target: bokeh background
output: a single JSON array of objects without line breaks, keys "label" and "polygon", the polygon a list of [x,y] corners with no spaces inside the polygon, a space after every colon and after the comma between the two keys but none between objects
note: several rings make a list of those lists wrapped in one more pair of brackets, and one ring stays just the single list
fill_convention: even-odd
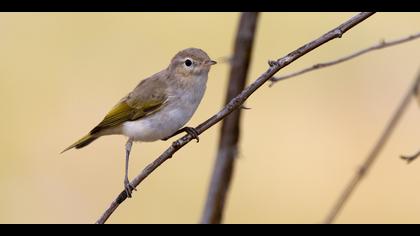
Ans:
[{"label": "bokeh background", "polygon": [[[204,49],[214,59],[230,56],[240,13],[0,13],[0,144],[0,223],[93,223],[122,189],[125,138],[120,136],[103,137],[84,149],[58,153],[86,133],[101,120],[106,112],[141,80],[166,67],[176,51],[192,46]],[[317,223],[321,222],[380,134],[420,67],[420,40],[401,45],[370,53],[354,60],[279,83],[271,88],[264,86],[252,95],[245,104],[252,109],[244,111],[240,152],[227,204],[224,223]],[[217,150],[219,124],[203,134],[200,143],[190,143],[143,182],[133,198],[123,203],[110,219],[108,223],[199,223]],[[400,154],[412,154],[420,150],[420,109],[414,101],[371,172],[352,197],[338,218],[336,223],[420,223],[420,160],[408,165],[399,159]],[[356,13],[262,13],[260,17],[248,82],[252,81],[267,68],[267,60],[281,57],[345,21]],[[316,63],[338,58],[386,39],[394,39],[419,32],[420,13],[380,13],[371,17],[338,39],[324,45],[284,69],[279,74],[291,72]],[[201,105],[189,125],[195,126],[217,112],[223,105],[229,67],[226,63],[215,66],[210,73],[207,91]],[[160,141],[155,143],[139,143],[133,147],[130,171],[131,179],[172,143]]]}]

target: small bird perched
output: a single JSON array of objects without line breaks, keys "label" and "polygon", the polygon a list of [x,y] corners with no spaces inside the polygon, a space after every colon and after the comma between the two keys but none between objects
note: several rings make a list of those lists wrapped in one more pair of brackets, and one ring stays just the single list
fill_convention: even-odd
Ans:
[{"label": "small bird perched", "polygon": [[128,197],[131,197],[131,193],[134,188],[130,184],[128,177],[128,169],[129,157],[133,141],[137,141],[150,142],[158,140],[166,140],[182,132],[186,132],[199,141],[197,132],[194,128],[188,127],[181,128],[188,122],[196,110],[205,92],[208,75],[211,65],[217,64],[203,50],[195,48],[188,48],[177,53],[172,59],[168,67],[161,71],[142,81],[135,87],[133,91],[119,101],[107,114],[104,119],[85,136],[64,150],[62,153],[73,148],[80,149],[102,136],[115,134],[127,136],[128,140],[125,147],[126,153],[124,187]]}]

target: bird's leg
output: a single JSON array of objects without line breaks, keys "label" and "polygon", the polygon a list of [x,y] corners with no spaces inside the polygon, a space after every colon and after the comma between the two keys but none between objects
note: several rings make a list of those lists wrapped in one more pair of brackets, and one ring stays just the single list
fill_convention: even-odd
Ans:
[{"label": "bird's leg", "polygon": [[161,139],[164,141],[168,140],[168,139],[173,137],[180,133],[185,132],[187,132],[190,136],[191,134],[192,138],[196,140],[198,144],[199,140],[199,136],[198,138],[199,133],[198,132],[195,128],[189,127],[185,127],[181,129],[175,132],[175,133],[168,137]]},{"label": "bird's leg", "polygon": [[133,139],[130,138],[127,142],[126,145],[126,155],[125,170],[124,185],[125,191],[127,195],[128,198],[131,198],[131,193],[133,189],[136,190],[130,183],[129,179],[128,178],[128,171],[129,161],[129,157],[131,150],[131,148],[133,143]]}]

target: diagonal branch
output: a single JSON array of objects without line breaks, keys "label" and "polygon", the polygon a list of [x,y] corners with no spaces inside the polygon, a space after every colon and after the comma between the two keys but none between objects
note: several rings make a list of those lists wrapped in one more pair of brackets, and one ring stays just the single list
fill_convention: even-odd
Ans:
[{"label": "diagonal branch", "polygon": [[[326,43],[333,39],[342,37],[343,34],[375,13],[367,13],[363,12],[358,14],[332,30],[326,33],[320,37],[290,53],[284,57],[277,60],[261,75],[251,84],[247,87],[238,95],[227,104],[222,110],[195,128],[200,135],[202,133],[223,119],[235,110],[241,107],[248,97],[250,96],[276,73],[281,69],[288,65],[309,52]],[[194,138],[189,135],[186,135],[177,140],[156,159],[150,164],[137,176],[129,183],[134,187],[136,187],[159,166],[167,160],[171,158],[177,151],[188,143]],[[106,210],[96,223],[103,224],[127,197],[126,192],[122,191]]]},{"label": "diagonal branch", "polygon": [[[206,224],[213,223],[221,223],[228,190],[229,188],[234,169],[234,161],[237,154],[240,131],[239,123],[242,109],[238,109],[223,120],[220,135],[219,147],[215,165],[201,222]],[[254,41],[258,16],[258,12],[241,13],[240,21],[236,38],[233,59],[231,63],[229,85],[227,90],[226,103],[227,103],[236,96],[244,89],[251,59],[253,41]]]},{"label": "diagonal branch", "polygon": [[351,195],[355,190],[370,169],[389,139],[398,123],[406,110],[418,85],[420,82],[420,71],[417,77],[404,96],[400,104],[377,142],[369,154],[366,158],[362,165],[357,171],[340,196],[336,203],[331,210],[325,220],[325,223],[329,224],[333,222]]},{"label": "diagonal branch", "polygon": [[278,77],[273,77],[270,79],[271,83],[268,87],[271,87],[276,83],[283,80],[303,74],[311,71],[331,66],[347,61],[362,55],[369,52],[380,49],[393,46],[410,41],[416,39],[420,38],[420,32],[415,34],[414,34],[407,37],[387,42],[386,41],[382,41],[378,44],[364,49],[354,53],[335,60],[327,62],[315,64],[310,67],[301,70],[284,76]]},{"label": "diagonal branch", "polygon": [[[413,161],[417,159],[420,155],[420,149],[416,154],[409,156],[403,156],[405,155],[400,156],[401,159],[407,161],[407,164],[409,164]],[[414,91],[414,96],[415,96],[418,103],[420,106],[420,81],[416,86],[416,87]]]}]

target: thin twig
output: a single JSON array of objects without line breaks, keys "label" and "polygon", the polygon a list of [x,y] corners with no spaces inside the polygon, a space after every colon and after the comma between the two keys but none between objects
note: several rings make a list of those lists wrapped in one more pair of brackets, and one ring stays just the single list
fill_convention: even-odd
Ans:
[{"label": "thin twig", "polygon": [[321,63],[316,64],[309,67],[293,73],[284,76],[278,77],[274,77],[274,76],[270,79],[271,83],[270,83],[269,87],[271,87],[276,83],[283,80],[303,74],[311,71],[327,67],[341,63],[362,55],[368,52],[393,46],[409,41],[420,38],[420,32],[415,34],[399,39],[387,42],[386,41],[382,41],[378,44],[364,49],[359,51],[343,57],[332,61]]},{"label": "thin twig", "polygon": [[[240,131],[239,123],[242,109],[238,109],[223,120],[220,135],[219,148],[208,193],[207,199],[201,221],[201,223],[210,224],[221,223],[227,195],[234,169],[234,161],[237,154]],[[230,70],[229,83],[226,98],[226,104],[236,96],[244,89],[252,54],[252,46],[254,41],[258,15],[256,12],[241,13],[240,21],[235,42],[234,52]],[[241,108],[247,109],[242,104]]]},{"label": "thin twig", "polygon": [[325,223],[329,224],[333,222],[351,195],[355,190],[370,169],[389,139],[398,123],[401,118],[406,110],[411,100],[417,86],[420,82],[420,71],[417,77],[404,96],[400,104],[377,142],[361,166],[356,172],[354,176],[345,188],[336,203],[331,210],[326,218],[324,222]]},{"label": "thin twig", "polygon": [[[273,66],[271,66],[251,84],[247,87],[237,96],[228,103],[223,109],[207,120],[199,125],[196,129],[199,134],[203,133],[205,131],[223,119],[235,110],[241,107],[241,106],[247,99],[250,96],[276,73],[281,69],[311,51],[335,38],[339,38],[346,32],[375,13],[367,13],[363,12],[358,14],[337,27],[311,42],[290,53],[284,57],[277,60]],[[169,148],[150,164],[137,176],[129,183],[134,187],[136,187],[159,166],[167,160],[171,158],[173,154],[188,143],[194,138],[189,135],[185,135],[173,143]],[[99,218],[96,223],[104,223],[110,216],[127,197],[126,192],[122,191]]]},{"label": "thin twig", "polygon": [[419,157],[420,155],[420,149],[416,154],[409,156],[404,156],[404,155],[400,157],[402,159],[408,162],[406,163],[408,164],[410,163]]},{"label": "thin twig", "polygon": [[[407,156],[405,155],[400,156],[400,158],[408,162],[406,163],[409,164],[413,161],[417,159],[420,155],[420,149],[416,154],[409,156],[408,154]],[[420,81],[416,86],[415,90],[414,91],[414,96],[415,96],[418,103],[420,106]]]}]

